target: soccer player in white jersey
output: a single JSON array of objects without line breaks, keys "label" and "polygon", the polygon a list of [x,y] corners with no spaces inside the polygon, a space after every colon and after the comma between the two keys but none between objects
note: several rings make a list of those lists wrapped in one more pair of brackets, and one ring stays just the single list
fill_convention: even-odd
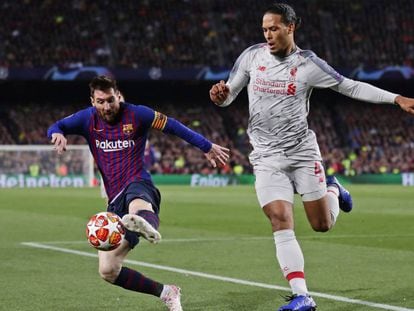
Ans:
[{"label": "soccer player in white jersey", "polygon": [[287,304],[279,308],[279,311],[308,311],[317,309],[314,300],[309,296],[304,273],[304,257],[294,234],[293,201],[295,191],[301,196],[308,220],[315,231],[326,232],[334,225],[339,213],[339,208],[348,213],[352,208],[352,199],[348,191],[341,186],[336,178],[332,176],[325,177],[321,156],[314,132],[308,128],[307,119],[310,95],[313,88],[330,88],[346,96],[368,102],[396,104],[409,113],[414,114],[414,99],[391,93],[368,84],[345,78],[312,52],[308,50],[302,50],[295,44],[294,33],[300,22],[293,8],[286,4],[276,3],[264,12],[262,27],[266,43],[256,44],[246,49],[238,58],[227,82],[221,81],[210,88],[210,98],[217,106],[228,106],[245,86],[247,86],[249,102],[249,118],[247,131],[253,150],[249,157],[254,169],[256,180],[255,186],[258,200],[265,214],[270,219],[276,248],[276,256],[282,271],[291,286],[292,294],[287,300]]}]

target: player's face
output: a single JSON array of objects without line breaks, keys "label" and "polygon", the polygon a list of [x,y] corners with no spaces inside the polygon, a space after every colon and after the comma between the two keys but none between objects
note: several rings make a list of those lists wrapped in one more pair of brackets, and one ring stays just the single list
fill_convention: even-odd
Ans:
[{"label": "player's face", "polygon": [[293,45],[293,36],[294,26],[293,24],[285,25],[282,21],[281,15],[269,13],[267,13],[263,16],[262,27],[264,36],[268,44],[271,54],[285,54],[291,52],[287,50]]},{"label": "player's face", "polygon": [[121,96],[119,92],[112,88],[104,91],[100,90],[94,90],[93,97],[91,97],[92,104],[97,110],[101,118],[105,121],[109,123],[115,122],[119,114],[120,108],[120,102]]}]

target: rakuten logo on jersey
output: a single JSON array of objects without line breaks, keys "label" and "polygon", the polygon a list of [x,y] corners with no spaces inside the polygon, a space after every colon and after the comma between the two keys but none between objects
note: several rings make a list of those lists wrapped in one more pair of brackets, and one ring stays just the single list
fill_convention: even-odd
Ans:
[{"label": "rakuten logo on jersey", "polygon": [[119,140],[111,141],[107,140],[103,141],[95,140],[97,149],[101,149],[105,152],[108,152],[121,151],[121,150],[135,146],[135,142],[132,140],[123,140],[117,139]]}]

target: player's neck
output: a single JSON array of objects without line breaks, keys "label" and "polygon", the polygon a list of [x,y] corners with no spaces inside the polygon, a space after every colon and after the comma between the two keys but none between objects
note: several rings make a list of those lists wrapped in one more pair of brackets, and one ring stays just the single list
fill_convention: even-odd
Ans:
[{"label": "player's neck", "polygon": [[297,48],[295,43],[293,41],[291,44],[284,49],[272,54],[280,58],[285,58],[296,52]]}]

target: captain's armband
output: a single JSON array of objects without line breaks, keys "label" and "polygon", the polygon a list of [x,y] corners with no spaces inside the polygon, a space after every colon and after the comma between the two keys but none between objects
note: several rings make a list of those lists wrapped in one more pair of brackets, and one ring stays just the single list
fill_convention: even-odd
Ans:
[{"label": "captain's armband", "polygon": [[159,112],[155,111],[155,113],[153,121],[151,125],[152,128],[162,131],[165,127],[168,119],[167,116]]}]

